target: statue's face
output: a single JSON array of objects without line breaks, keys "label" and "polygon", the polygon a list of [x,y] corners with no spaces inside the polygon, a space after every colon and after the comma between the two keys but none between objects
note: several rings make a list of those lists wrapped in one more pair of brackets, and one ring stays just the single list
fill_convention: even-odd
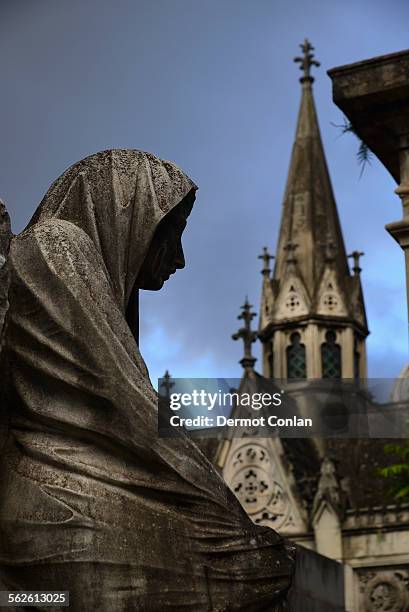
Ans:
[{"label": "statue's face", "polygon": [[185,262],[181,238],[187,223],[187,218],[190,213],[193,203],[189,204],[182,202],[166,215],[157,228],[140,271],[135,285],[140,289],[157,290],[161,289],[165,281],[178,269],[184,268]]}]

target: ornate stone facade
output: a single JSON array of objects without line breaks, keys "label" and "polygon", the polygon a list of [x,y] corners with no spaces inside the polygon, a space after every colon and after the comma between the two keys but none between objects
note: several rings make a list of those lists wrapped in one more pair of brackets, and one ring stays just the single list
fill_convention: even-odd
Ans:
[{"label": "ornate stone facade", "polygon": [[[288,347],[291,343],[291,334],[298,332],[305,347],[305,376],[299,377],[318,378],[324,376],[321,348],[327,332],[331,329],[336,334],[341,356],[340,371],[334,370],[333,377],[353,378],[366,375],[366,362],[365,339],[368,334],[363,296],[360,282],[359,251],[354,251],[351,255],[354,259],[353,275],[350,271],[335,200],[322,144],[312,89],[313,78],[309,71],[301,77],[302,95],[295,138],[284,197],[283,210],[273,273],[271,277],[267,265],[263,271],[263,286],[260,312],[259,335],[263,345],[264,375],[278,378],[297,377],[297,371],[288,367]],[[304,51],[313,62],[312,48],[307,41]]]},{"label": "ornate stone facade", "polygon": [[223,475],[226,481],[249,515],[256,524],[265,525],[277,530],[295,533],[305,530],[305,522],[289,485],[289,481],[284,468],[279,459],[280,452],[283,453],[279,440],[245,438],[232,440],[227,460],[223,467]]},{"label": "ornate stone facade", "polygon": [[[377,469],[385,460],[383,439],[329,440],[233,439],[225,442],[222,456],[219,451],[215,457],[225,479],[254,522],[271,526],[301,545],[344,564],[346,608],[349,612],[409,612],[409,504],[395,505],[387,502],[387,485],[377,474]],[[349,257],[354,261],[350,270],[320,135],[313,97],[311,76],[312,48],[305,42],[304,49],[301,106],[284,199],[283,211],[273,274],[269,268],[270,255],[265,247],[262,257],[264,261],[259,333],[263,349],[263,374],[265,378],[298,378],[293,384],[293,398],[308,410],[308,393],[302,393],[311,379],[332,378],[366,378],[366,338],[369,333],[360,278],[360,251],[353,251]],[[247,370],[242,381],[241,390],[257,392],[263,388],[263,377]],[[400,379],[392,393],[391,402],[408,401],[408,385]]]}]

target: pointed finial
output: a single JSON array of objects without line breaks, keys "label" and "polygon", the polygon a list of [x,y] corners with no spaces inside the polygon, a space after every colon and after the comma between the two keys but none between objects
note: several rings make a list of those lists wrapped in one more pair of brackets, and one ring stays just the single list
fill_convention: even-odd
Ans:
[{"label": "pointed finial", "polygon": [[300,78],[300,82],[303,83],[305,82],[312,83],[314,80],[310,73],[311,67],[314,66],[319,67],[320,63],[314,59],[314,55],[313,52],[314,48],[308,40],[309,39],[305,39],[304,43],[300,44],[301,49],[303,53],[303,57],[295,57],[293,62],[300,63],[300,68],[303,72],[303,76]]},{"label": "pointed finial", "polygon": [[365,253],[354,250],[350,255],[349,253],[348,258],[352,258],[354,263],[353,268],[354,275],[359,275],[361,271],[360,262],[360,257],[364,255],[364,254]]},{"label": "pointed finial", "polygon": [[176,384],[170,379],[172,378],[168,370],[167,369],[163,377],[163,381],[160,386],[160,388],[164,388],[165,390],[165,396],[169,401],[170,397],[170,392],[171,388]]},{"label": "pointed finial", "polygon": [[263,267],[262,271],[261,271],[263,275],[269,276],[271,271],[270,268],[270,260],[274,260],[276,258],[272,255],[270,255],[267,247],[263,247],[262,255],[261,253],[258,257],[258,259],[263,259]]},{"label": "pointed finial", "polygon": [[293,243],[290,239],[284,247],[283,246],[284,249],[287,253],[287,263],[295,264],[297,262],[297,258],[295,256],[295,251],[298,247],[298,244],[294,243]]},{"label": "pointed finial", "polygon": [[251,322],[257,313],[251,312],[252,306],[248,301],[247,295],[245,301],[242,307],[242,312],[238,317],[239,321],[241,318],[244,322],[244,326],[231,336],[233,340],[243,339],[244,347],[244,357],[239,361],[243,368],[252,370],[256,361],[251,352],[251,346],[258,336],[257,332],[251,330]]},{"label": "pointed finial", "polygon": [[317,490],[313,502],[312,514],[317,515],[321,505],[326,503],[330,505],[335,512],[341,517],[343,513],[345,505],[345,496],[339,481],[335,465],[331,458],[325,456],[322,462]]}]

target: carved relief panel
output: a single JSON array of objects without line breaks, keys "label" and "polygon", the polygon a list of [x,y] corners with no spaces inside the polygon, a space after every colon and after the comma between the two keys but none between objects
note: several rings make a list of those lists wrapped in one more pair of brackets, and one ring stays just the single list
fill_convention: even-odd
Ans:
[{"label": "carved relief panel", "polygon": [[288,279],[284,284],[278,296],[276,304],[275,317],[278,318],[289,318],[298,316],[308,314],[309,310],[309,301],[305,290],[300,280],[295,276]]},{"label": "carved relief panel", "polygon": [[409,612],[409,570],[405,567],[400,568],[396,567],[391,569],[387,568],[372,568],[369,570],[357,570],[357,574],[359,586],[359,604],[358,609],[364,612]]},{"label": "carved relief panel", "polygon": [[259,442],[247,442],[237,447],[229,458],[226,466],[225,477],[227,483],[235,494],[248,514],[256,524],[267,525],[275,529],[290,528],[295,525],[291,504],[284,485],[276,467],[270,456],[267,448]]},{"label": "carved relief panel", "polygon": [[327,269],[322,280],[318,294],[318,313],[328,315],[346,315],[347,311],[342,296],[335,274],[332,270]]}]

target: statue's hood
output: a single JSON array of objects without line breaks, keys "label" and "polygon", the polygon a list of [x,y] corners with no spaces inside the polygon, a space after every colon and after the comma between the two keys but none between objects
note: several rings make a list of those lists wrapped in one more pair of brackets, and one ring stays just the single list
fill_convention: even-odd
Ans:
[{"label": "statue's hood", "polygon": [[65,171],[50,187],[30,222],[28,228],[53,218],[70,221],[86,232],[102,256],[111,281],[115,296],[124,313],[135,282],[156,228],[160,221],[187,196],[193,199],[197,187],[175,164],[162,160],[151,154],[142,151],[114,149],[96,153],[75,164]]}]

